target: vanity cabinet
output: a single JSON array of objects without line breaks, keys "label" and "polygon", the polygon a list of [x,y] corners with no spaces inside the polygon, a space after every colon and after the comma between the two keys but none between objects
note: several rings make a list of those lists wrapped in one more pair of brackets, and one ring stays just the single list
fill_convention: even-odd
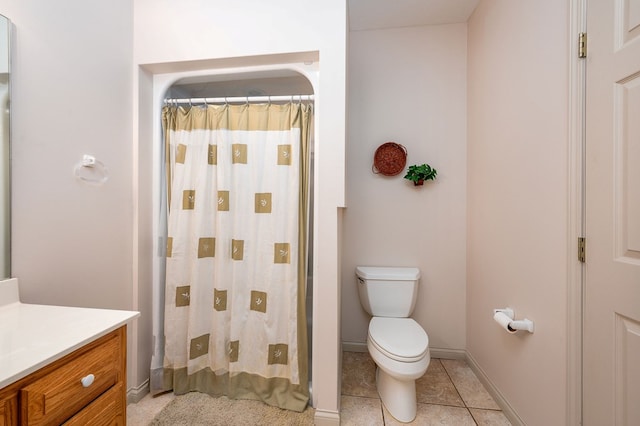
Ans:
[{"label": "vanity cabinet", "polygon": [[29,425],[124,425],[126,421],[126,326],[121,326],[113,331],[87,344],[82,347],[0,390],[0,426]]}]

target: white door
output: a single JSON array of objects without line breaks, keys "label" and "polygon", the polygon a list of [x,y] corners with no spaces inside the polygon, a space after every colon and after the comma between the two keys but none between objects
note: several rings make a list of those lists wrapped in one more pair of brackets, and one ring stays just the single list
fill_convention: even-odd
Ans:
[{"label": "white door", "polygon": [[587,0],[587,21],[588,43],[587,61],[586,168],[586,272],[585,276],[583,412],[585,426],[618,425],[640,425],[640,0]]}]

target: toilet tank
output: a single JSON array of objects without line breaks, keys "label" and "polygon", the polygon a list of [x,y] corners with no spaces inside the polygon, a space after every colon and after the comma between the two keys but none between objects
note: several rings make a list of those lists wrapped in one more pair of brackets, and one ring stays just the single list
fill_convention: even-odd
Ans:
[{"label": "toilet tank", "polygon": [[357,266],[356,271],[358,291],[361,303],[364,309],[373,316],[405,318],[410,316],[414,308],[417,296],[418,284],[420,276],[419,268],[395,267],[381,267]]}]

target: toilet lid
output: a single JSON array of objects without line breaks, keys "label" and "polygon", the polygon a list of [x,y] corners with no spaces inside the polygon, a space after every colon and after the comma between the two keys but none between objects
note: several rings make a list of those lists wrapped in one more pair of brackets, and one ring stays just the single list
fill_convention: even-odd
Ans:
[{"label": "toilet lid", "polygon": [[428,336],[422,327],[411,318],[403,318],[373,317],[370,322],[368,334],[371,342],[382,352],[393,359],[404,362],[411,362],[421,359],[425,354],[428,348]]}]

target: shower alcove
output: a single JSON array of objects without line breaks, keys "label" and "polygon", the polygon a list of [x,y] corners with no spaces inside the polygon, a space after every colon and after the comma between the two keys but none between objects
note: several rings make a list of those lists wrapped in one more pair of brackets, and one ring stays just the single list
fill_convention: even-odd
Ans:
[{"label": "shower alcove", "polygon": [[[266,66],[229,69],[219,69],[159,74],[153,75],[153,104],[152,108],[153,132],[153,145],[149,151],[152,161],[152,190],[151,201],[153,222],[152,227],[155,255],[152,264],[152,288],[153,302],[150,307],[153,316],[152,327],[154,347],[152,352],[151,381],[153,389],[154,371],[162,366],[163,341],[164,267],[165,228],[166,218],[159,206],[164,202],[162,192],[164,185],[162,174],[162,138],[160,122],[161,109],[167,99],[192,100],[191,106],[204,105],[203,98],[236,104],[242,102],[252,102],[255,98],[260,102],[270,102],[277,103],[285,97],[291,97],[292,102],[313,102],[314,88],[317,78],[317,70],[313,60],[297,64],[288,64],[284,66]],[[313,376],[312,360],[313,304],[313,288],[314,240],[313,236],[314,196],[314,146],[317,139],[312,126],[310,145],[310,178],[308,270],[306,286],[306,306],[309,364],[309,383],[310,395]],[[189,102],[181,104],[188,108]],[[314,402],[311,396],[310,403]]]}]

